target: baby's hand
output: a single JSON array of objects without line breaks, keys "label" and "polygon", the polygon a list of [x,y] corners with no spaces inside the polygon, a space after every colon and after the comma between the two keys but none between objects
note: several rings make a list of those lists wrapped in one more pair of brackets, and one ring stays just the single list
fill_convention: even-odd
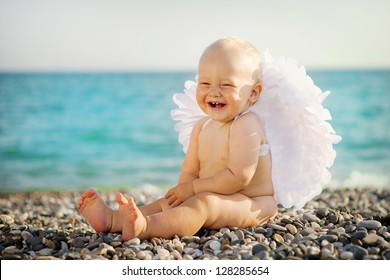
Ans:
[{"label": "baby's hand", "polygon": [[172,188],[166,193],[165,197],[167,200],[169,206],[172,207],[178,206],[189,198],[194,195],[193,186],[192,182],[186,182],[178,185]]}]

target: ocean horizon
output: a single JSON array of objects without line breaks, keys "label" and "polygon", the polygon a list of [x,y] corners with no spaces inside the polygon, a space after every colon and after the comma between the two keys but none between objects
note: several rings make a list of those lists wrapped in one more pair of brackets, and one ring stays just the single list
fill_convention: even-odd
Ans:
[{"label": "ocean horizon", "polygon": [[[170,116],[170,112],[175,106],[172,100],[173,93],[182,92],[185,80],[195,80],[195,72],[169,72],[51,73],[4,73],[0,74],[0,192],[49,189],[68,190],[77,190],[89,187],[140,187],[148,184],[164,187],[173,186],[177,181],[184,156],[174,128],[175,123]],[[390,137],[389,132],[390,118],[388,113],[390,108],[390,69],[366,70],[307,70],[308,74],[323,91],[329,90],[332,94],[324,101],[324,106],[330,110],[333,119],[330,123],[343,140],[334,147],[337,153],[336,161],[331,169],[332,177],[329,187],[390,187]]]}]

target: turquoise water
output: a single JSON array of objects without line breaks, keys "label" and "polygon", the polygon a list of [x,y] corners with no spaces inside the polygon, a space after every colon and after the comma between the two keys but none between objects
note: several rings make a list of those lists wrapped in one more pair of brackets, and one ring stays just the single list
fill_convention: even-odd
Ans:
[{"label": "turquoise water", "polygon": [[[100,74],[12,74],[2,73],[0,77],[0,191],[11,190],[54,188],[76,189],[91,186],[114,186],[150,184],[171,185],[176,182],[184,155],[178,142],[173,121],[170,117],[170,110],[174,108],[171,95],[182,90],[184,81],[194,77],[194,73],[122,73]],[[331,123],[344,140],[335,147],[338,154],[335,164],[331,170],[333,177],[332,184],[337,186],[366,184],[388,186],[390,165],[389,115],[390,101],[390,71],[308,71],[315,83],[323,89],[333,92],[324,104],[331,112],[334,119]]]}]

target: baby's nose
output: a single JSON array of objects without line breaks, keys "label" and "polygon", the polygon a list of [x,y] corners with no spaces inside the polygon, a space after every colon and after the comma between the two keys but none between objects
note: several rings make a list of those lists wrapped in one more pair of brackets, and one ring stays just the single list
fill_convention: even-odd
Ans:
[{"label": "baby's nose", "polygon": [[212,86],[211,88],[210,86],[209,96],[216,97],[216,96],[220,96],[221,94],[220,90],[222,89],[218,86]]}]

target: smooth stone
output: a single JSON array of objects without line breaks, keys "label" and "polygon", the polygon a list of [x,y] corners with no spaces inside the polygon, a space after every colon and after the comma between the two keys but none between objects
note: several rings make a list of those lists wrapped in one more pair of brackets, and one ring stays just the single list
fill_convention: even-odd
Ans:
[{"label": "smooth stone", "polygon": [[213,250],[220,250],[221,248],[221,243],[220,243],[217,241],[212,241],[211,243],[210,241],[209,247]]},{"label": "smooth stone", "polygon": [[239,239],[240,240],[244,240],[245,238],[245,236],[242,230],[236,230],[235,233]]},{"label": "smooth stone", "polygon": [[379,221],[373,220],[362,220],[364,221],[361,221],[357,224],[359,227],[363,227],[367,229],[376,229],[382,226],[382,225]]},{"label": "smooth stone", "polygon": [[352,225],[349,225],[345,227],[345,231],[348,233],[354,232],[356,230],[356,226]]},{"label": "smooth stone", "polygon": [[163,248],[158,248],[157,251],[157,253],[159,257],[159,259],[164,260],[168,259],[169,255],[170,257],[170,252],[167,250]]},{"label": "smooth stone", "polygon": [[252,249],[252,253],[253,255],[257,255],[259,252],[264,251],[269,251],[270,249],[269,247],[263,244],[259,244],[255,245]]},{"label": "smooth stone", "polygon": [[383,259],[388,260],[390,260],[390,249],[386,249],[388,250],[385,250],[382,254]]},{"label": "smooth stone", "polygon": [[134,238],[125,242],[127,243],[125,244],[132,245],[140,245],[141,243],[141,242],[139,238]]},{"label": "smooth stone", "polygon": [[315,234],[311,234],[304,236],[303,240],[304,239],[305,240],[314,241],[318,239],[318,236]]},{"label": "smooth stone", "polygon": [[85,244],[85,243],[81,238],[77,238],[73,240],[72,239],[71,245],[76,248],[83,248]]},{"label": "smooth stone", "polygon": [[203,252],[201,250],[197,249],[195,249],[193,253],[190,255],[195,259],[196,259],[202,256],[203,254]]},{"label": "smooth stone", "polygon": [[322,227],[316,222],[312,222],[310,223],[312,228],[316,229],[320,229]]},{"label": "smooth stone", "polygon": [[182,241],[188,244],[189,243],[193,243],[191,242],[198,243],[199,243],[200,239],[200,237],[196,236],[186,236],[182,238]]},{"label": "smooth stone", "polygon": [[333,243],[337,241],[338,240],[338,236],[331,234],[323,234],[325,235],[321,235],[319,238],[319,241],[327,240],[328,242]]},{"label": "smooth stone", "polygon": [[9,254],[16,254],[22,252],[14,246],[10,246],[5,248],[4,248],[2,252],[0,252],[4,255]]},{"label": "smooth stone", "polygon": [[31,239],[32,237],[33,239],[33,236],[30,232],[26,231],[22,231],[21,234],[21,238],[22,236],[23,240],[27,241]]},{"label": "smooth stone", "polygon": [[371,255],[375,255],[380,253],[380,248],[376,247],[369,247],[368,249],[368,253]]},{"label": "smooth stone", "polygon": [[284,236],[284,241],[289,243],[294,239],[294,235],[293,235],[290,233],[286,233]]},{"label": "smooth stone", "polygon": [[335,233],[339,235],[341,235],[345,233],[345,229],[341,227],[340,227],[333,229],[329,232],[331,233]]},{"label": "smooth stone", "polygon": [[320,208],[316,211],[316,215],[320,218],[326,217],[327,216],[329,212],[328,208]]},{"label": "smooth stone", "polygon": [[342,253],[341,251],[340,258],[343,260],[349,260],[353,259],[353,255],[354,256],[352,252],[348,251],[343,251]]},{"label": "smooth stone", "polygon": [[229,233],[230,233],[230,229],[225,227],[222,228],[218,231],[222,233],[222,234]]},{"label": "smooth stone", "polygon": [[283,232],[287,231],[286,227],[276,224],[272,223],[267,225],[269,226],[267,227],[269,227],[275,230],[279,231],[283,231]]},{"label": "smooth stone", "polygon": [[97,255],[104,255],[108,252],[115,252],[115,249],[111,246],[105,243],[101,243],[98,248],[96,248],[90,252],[92,253],[90,254]]},{"label": "smooth stone", "polygon": [[239,237],[234,233],[229,233],[229,238],[231,242],[237,242],[239,239]]},{"label": "smooth stone", "polygon": [[339,218],[337,214],[330,214],[329,219],[330,222],[334,224],[336,224],[338,222]]},{"label": "smooth stone", "polygon": [[275,240],[275,241],[280,243],[284,242],[284,240],[283,236],[279,235],[281,234],[276,233],[272,236],[273,240]]},{"label": "smooth stone", "polygon": [[367,236],[369,234],[365,231],[363,231],[359,230],[359,231],[354,232],[351,237],[353,239],[361,239]]},{"label": "smooth stone", "polygon": [[319,255],[321,251],[322,250],[318,247],[312,246],[308,248],[307,249],[307,254],[309,255],[316,256],[314,255]]},{"label": "smooth stone", "polygon": [[292,224],[288,224],[285,226],[288,231],[292,234],[295,235],[297,232],[297,228]]},{"label": "smooth stone", "polygon": [[54,250],[49,248],[45,248],[40,250],[36,253],[39,255],[44,256],[48,256],[53,254],[54,252]]},{"label": "smooth stone", "polygon": [[362,260],[367,254],[368,256],[368,250],[364,248],[357,245],[352,245],[350,249],[350,250],[354,255],[355,259],[360,260]]},{"label": "smooth stone", "polygon": [[183,244],[180,243],[182,242],[174,242],[175,248],[178,252],[182,254],[184,249]]},{"label": "smooth stone", "polygon": [[31,238],[27,241],[33,248],[35,246],[43,244],[42,243],[42,239],[39,237],[36,236]]},{"label": "smooth stone", "polygon": [[270,258],[270,253],[267,251],[261,251],[257,254],[255,255],[258,256],[260,260],[269,260]]},{"label": "smooth stone", "polygon": [[61,249],[60,249],[59,253],[63,254],[67,253],[69,249],[68,248],[68,244],[66,242],[62,241],[61,240],[60,245]]},{"label": "smooth stone", "polygon": [[364,244],[373,245],[375,245],[381,242],[382,241],[386,242],[385,241],[383,238],[383,237],[377,235],[373,233],[368,234],[366,237],[365,236],[362,240]]},{"label": "smooth stone", "polygon": [[311,213],[304,213],[302,217],[307,220],[307,221],[312,222],[320,223],[321,221],[317,216]]},{"label": "smooth stone", "polygon": [[331,253],[329,249],[325,248],[322,248],[321,251],[321,259],[332,259],[334,258],[332,253]]},{"label": "smooth stone", "polygon": [[258,227],[254,229],[255,233],[263,234],[267,234],[267,230],[262,227]]},{"label": "smooth stone", "polygon": [[316,234],[317,232],[312,228],[304,228],[300,233],[304,236],[311,234]]},{"label": "smooth stone", "polygon": [[174,258],[176,260],[181,260],[182,258],[181,252],[180,254],[177,250],[173,250],[171,253],[171,254]]}]

